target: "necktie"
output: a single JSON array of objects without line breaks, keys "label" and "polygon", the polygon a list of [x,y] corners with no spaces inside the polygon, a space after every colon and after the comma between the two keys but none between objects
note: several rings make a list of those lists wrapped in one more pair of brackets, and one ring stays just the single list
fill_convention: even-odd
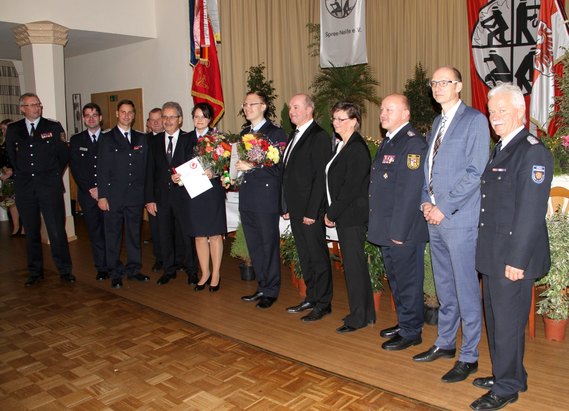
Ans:
[{"label": "necktie", "polygon": [[166,155],[168,163],[170,164],[172,160],[173,145],[172,138],[173,140],[173,136],[168,136],[169,141],[168,144],[166,152]]},{"label": "necktie", "polygon": [[129,141],[130,142],[128,135],[130,133],[126,132],[125,131],[124,135],[128,142]]},{"label": "necktie", "polygon": [[290,156],[290,154],[296,142],[296,141],[299,131],[297,128],[294,132],[294,135],[290,143],[284,159],[284,163],[286,167],[286,165]]},{"label": "necktie", "polygon": [[492,162],[497,155],[500,151],[502,146],[502,141],[500,140],[496,145],[492,154],[490,162]]},{"label": "necktie", "polygon": [[432,161],[430,175],[428,189],[429,187],[429,194],[432,195],[433,193],[432,177],[432,173],[434,166],[436,157],[441,144],[442,140],[447,119],[446,116],[442,116],[441,126],[440,126],[434,143],[432,157]]},{"label": "necktie", "polygon": [[33,137],[35,133],[36,130],[35,127],[34,123],[31,123],[30,134],[31,137]]},{"label": "necktie", "polygon": [[92,141],[95,145],[97,142],[96,135],[94,134],[90,137],[92,137]]}]

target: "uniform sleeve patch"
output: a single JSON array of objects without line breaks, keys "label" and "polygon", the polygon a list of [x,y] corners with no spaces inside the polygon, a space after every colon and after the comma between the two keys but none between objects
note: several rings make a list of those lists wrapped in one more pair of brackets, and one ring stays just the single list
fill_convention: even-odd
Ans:
[{"label": "uniform sleeve patch", "polygon": [[539,140],[535,137],[531,135],[530,134],[527,138],[527,140],[530,144],[534,145],[539,143]]},{"label": "uniform sleeve patch", "polygon": [[531,177],[533,181],[537,184],[542,184],[545,179],[545,166],[539,165],[533,165],[532,168],[532,172]]},{"label": "uniform sleeve patch", "polygon": [[417,170],[420,166],[421,160],[420,162],[421,156],[417,154],[408,154],[407,159],[407,167],[412,170]]}]

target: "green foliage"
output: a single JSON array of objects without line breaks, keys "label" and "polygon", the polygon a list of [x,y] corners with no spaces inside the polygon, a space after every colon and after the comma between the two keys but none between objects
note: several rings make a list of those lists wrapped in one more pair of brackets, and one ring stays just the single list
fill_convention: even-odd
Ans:
[{"label": "green foliage", "polygon": [[376,140],[370,137],[364,136],[364,138],[368,147],[370,154],[372,162],[375,158],[379,147],[379,142]]},{"label": "green foliage", "polygon": [[243,260],[246,264],[250,266],[251,262],[248,250],[244,233],[241,223],[239,223],[230,251],[230,256]]},{"label": "green foliage", "polygon": [[[247,74],[247,91],[262,92],[267,96],[268,104],[267,110],[264,116],[273,122],[276,118],[276,109],[274,101],[279,96],[275,94],[276,89],[273,86],[273,80],[267,80],[264,74],[265,66],[263,62],[255,66],[251,66],[246,72]],[[240,110],[239,114],[244,117],[243,110]]]},{"label": "green foliage", "polygon": [[384,289],[382,280],[386,277],[386,273],[381,252],[379,247],[367,241],[366,240],[364,248],[365,254],[367,258],[368,264],[368,269],[370,277],[373,292],[378,292]]},{"label": "green foliage", "polygon": [[320,54],[320,23],[308,23],[306,26],[312,39],[311,43],[308,46],[310,56],[314,57],[318,57]]},{"label": "green foliage", "polygon": [[537,282],[538,285],[545,285],[546,289],[539,296],[543,298],[537,302],[538,309],[536,313],[544,315],[555,320],[563,320],[569,318],[569,296],[567,295],[569,284],[569,217],[561,212],[557,212],[547,219],[547,224],[549,235],[551,259],[551,267],[549,273]]},{"label": "green foliage", "polygon": [[379,99],[376,92],[376,87],[380,84],[374,77],[370,66],[366,64],[344,67],[336,67],[321,69],[314,79],[310,88],[313,90],[313,96],[315,104],[315,117],[320,121],[325,118],[330,118],[330,108],[338,101],[345,101],[354,103],[360,106],[362,113],[362,118],[366,113],[365,102],[370,102],[379,106]]},{"label": "green foliage", "polygon": [[436,292],[433,272],[432,267],[430,248],[430,246],[428,243],[425,249],[424,260],[424,291],[425,305],[434,308],[439,307],[439,304]]},{"label": "green foliage", "polygon": [[289,227],[285,233],[281,235],[280,253],[283,264],[290,267],[292,265],[294,265],[295,275],[298,278],[302,278],[302,275],[299,257],[294,238]]},{"label": "green foliage", "polygon": [[410,121],[412,125],[424,135],[430,130],[433,121],[440,109],[440,105],[433,99],[431,89],[427,85],[428,80],[427,73],[420,62],[415,67],[415,73],[413,78],[407,80],[403,93],[407,98],[409,102],[411,110],[411,117]]},{"label": "green foliage", "polygon": [[284,103],[283,108],[281,111],[281,126],[287,135],[289,135],[292,133],[293,129],[292,123],[290,121],[289,112],[289,108],[287,103]]}]

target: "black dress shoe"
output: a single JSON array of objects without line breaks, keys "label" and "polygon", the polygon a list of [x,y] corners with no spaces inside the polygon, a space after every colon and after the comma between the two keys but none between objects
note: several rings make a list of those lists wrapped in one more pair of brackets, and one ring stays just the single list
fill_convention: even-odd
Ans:
[{"label": "black dress shoe", "polygon": [[262,298],[260,297],[263,297],[263,293],[259,291],[258,291],[251,295],[242,296],[241,299],[242,300],[246,302],[253,302],[258,300]]},{"label": "black dress shoe", "polygon": [[451,383],[458,382],[465,380],[469,375],[476,372],[478,368],[478,361],[472,362],[456,361],[454,367],[441,378],[443,382]]},{"label": "black dress shoe", "polygon": [[163,267],[163,263],[159,261],[156,261],[152,267],[152,271],[154,272],[158,272],[162,270]]},{"label": "black dress shoe", "polygon": [[26,288],[27,287],[31,286],[41,281],[43,281],[44,277],[43,275],[36,275],[34,276],[30,275],[26,281],[25,284]]},{"label": "black dress shoe", "polygon": [[498,410],[504,407],[509,404],[517,401],[518,397],[517,393],[506,397],[502,397],[497,395],[491,391],[490,391],[485,394],[470,404],[470,408],[476,411],[487,411]]},{"label": "black dress shoe", "polygon": [[286,311],[290,313],[299,313],[306,310],[312,309],[314,306],[313,304],[307,301],[305,301],[295,306],[288,307],[287,306]]},{"label": "black dress shoe", "polygon": [[108,272],[104,272],[100,271],[97,274],[96,279],[97,281],[101,281],[105,280],[109,278],[109,276]]},{"label": "black dress shoe", "polygon": [[142,282],[147,282],[151,279],[149,278],[151,277],[138,273],[137,274],[129,276],[128,277],[129,280],[134,280]]},{"label": "black dress shoe", "polygon": [[456,349],[444,349],[440,348],[435,345],[433,345],[429,350],[413,356],[413,361],[424,362],[430,362],[435,360],[439,358],[451,358],[455,357]]},{"label": "black dress shoe", "polygon": [[[489,390],[494,386],[495,380],[493,376],[488,376],[490,377],[483,377],[475,378],[472,383],[476,387]],[[526,392],[527,390],[527,384],[522,388],[521,387],[520,392]]]},{"label": "black dress shoe", "polygon": [[118,289],[123,287],[123,284],[122,279],[116,279],[112,280],[112,288],[116,288]]},{"label": "black dress shoe", "polygon": [[69,273],[70,274],[65,274],[60,276],[60,279],[65,282],[72,284],[76,282],[76,278],[73,274]]},{"label": "black dress shoe", "polygon": [[192,274],[188,274],[188,278],[187,281],[188,285],[194,285],[198,284],[199,280],[198,274],[196,273],[190,273]]},{"label": "black dress shoe", "polygon": [[274,303],[276,300],[276,298],[274,297],[270,297],[262,296],[259,301],[256,305],[257,308],[264,309],[270,308]]},{"label": "black dress shoe", "polygon": [[301,321],[306,322],[310,322],[317,321],[321,319],[326,315],[330,314],[331,312],[331,308],[324,309],[318,308],[314,308],[308,315],[301,317]]},{"label": "black dress shoe", "polygon": [[389,328],[384,329],[380,331],[380,336],[384,338],[391,338],[398,334],[399,334],[400,328],[398,324],[394,326]]},{"label": "black dress shoe", "polygon": [[357,330],[357,329],[347,325],[344,325],[336,329],[336,332],[340,333],[340,334],[353,332]]},{"label": "black dress shoe", "polygon": [[164,274],[157,280],[157,284],[160,285],[164,285],[168,283],[171,279],[176,278],[172,275],[168,275]]},{"label": "black dress shoe", "polygon": [[217,285],[215,285],[215,286],[210,283],[209,290],[211,292],[215,292],[219,291],[221,282],[221,278],[220,277]]},{"label": "black dress shoe", "polygon": [[390,351],[397,351],[406,349],[412,346],[422,344],[422,339],[420,336],[412,339],[405,338],[398,334],[393,337],[381,345],[382,349]]}]

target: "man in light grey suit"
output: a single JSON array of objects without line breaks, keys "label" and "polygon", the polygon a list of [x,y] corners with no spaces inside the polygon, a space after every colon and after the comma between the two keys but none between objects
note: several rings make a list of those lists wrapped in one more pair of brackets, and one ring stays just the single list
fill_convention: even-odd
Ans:
[{"label": "man in light grey suit", "polygon": [[480,339],[482,322],[481,301],[478,277],[475,267],[475,256],[480,205],[480,178],[489,157],[489,129],[487,120],[482,113],[464,104],[460,99],[462,80],[460,72],[454,67],[441,67],[435,71],[430,82],[434,98],[442,107],[442,115],[437,117],[428,136],[429,148],[427,161],[425,161],[425,179],[421,207],[429,227],[431,255],[436,289],[440,302],[437,340],[429,350],[413,357],[415,361],[425,362],[443,358],[453,358],[456,353],[456,335],[460,325],[462,330],[462,344],[458,359],[452,369],[441,378],[445,382],[456,382],[464,380],[478,369],[478,344]]}]

